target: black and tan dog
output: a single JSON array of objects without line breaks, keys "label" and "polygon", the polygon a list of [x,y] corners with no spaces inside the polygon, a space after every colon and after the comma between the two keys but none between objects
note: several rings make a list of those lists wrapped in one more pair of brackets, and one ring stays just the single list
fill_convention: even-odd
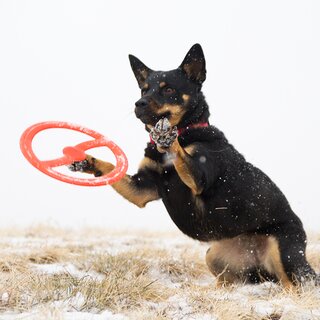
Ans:
[{"label": "black and tan dog", "polygon": [[[140,87],[142,96],[136,103],[135,114],[144,124],[151,138],[145,150],[145,154],[138,171],[135,175],[128,175],[111,186],[127,200],[142,208],[150,201],[161,199],[173,221],[182,232],[197,240],[210,242],[211,246],[206,255],[206,262],[212,273],[218,277],[218,283],[231,283],[235,281],[244,281],[255,283],[266,280],[279,281],[286,287],[310,280],[319,281],[318,277],[306,260],[306,236],[301,221],[294,213],[284,195],[266,174],[246,161],[242,155],[229,143],[222,132],[208,122],[209,110],[201,89],[206,77],[205,60],[200,44],[196,44],[190,49],[182,63],[177,69],[165,72],[151,70],[133,55],[129,56],[132,69]],[[86,161],[74,163],[70,168],[75,171],[82,171],[99,176],[109,173],[115,167],[111,164],[88,156]]]}]

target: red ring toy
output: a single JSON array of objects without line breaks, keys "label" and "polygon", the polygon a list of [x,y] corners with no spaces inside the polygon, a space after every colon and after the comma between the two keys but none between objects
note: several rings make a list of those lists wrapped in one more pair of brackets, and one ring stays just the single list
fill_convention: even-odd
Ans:
[{"label": "red ring toy", "polygon": [[[20,148],[25,158],[36,168],[46,174],[56,179],[72,184],[86,186],[98,186],[111,184],[121,179],[126,173],[128,166],[128,161],[123,151],[113,142],[104,136],[90,129],[77,125],[66,122],[53,121],[37,123],[36,124],[26,129],[20,139]],[[94,138],[94,140],[83,142],[73,147],[64,147],[63,152],[64,156],[53,160],[42,161],[37,158],[32,149],[32,141],[35,135],[41,131],[53,128],[62,128],[82,132]],[[86,150],[102,146],[106,146],[112,151],[116,158],[116,166],[113,171],[106,175],[99,177],[86,179],[84,178],[78,178],[65,175],[52,169],[56,167],[68,165],[76,161],[80,161],[85,160],[85,152]]]}]

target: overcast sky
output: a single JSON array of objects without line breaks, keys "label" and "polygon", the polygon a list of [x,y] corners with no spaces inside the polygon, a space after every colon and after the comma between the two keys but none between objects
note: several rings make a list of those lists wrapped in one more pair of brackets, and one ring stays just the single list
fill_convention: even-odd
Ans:
[{"label": "overcast sky", "polygon": [[[210,122],[222,130],[233,145],[251,162],[267,173],[279,186],[308,229],[320,230],[319,188],[320,174],[319,127],[320,89],[320,1],[171,1],[167,0],[159,1],[26,1],[0,0],[0,61],[1,159],[1,199],[0,203],[1,227],[46,222],[56,223],[61,226],[101,226],[112,228],[176,229],[160,201],[148,204],[145,209],[139,209],[122,198],[109,187],[92,188],[69,185],[50,178],[33,168],[23,157],[19,149],[19,137],[28,126],[41,121],[57,120],[78,123],[102,133],[112,139],[126,152],[129,162],[128,173],[134,174],[143,155],[148,136],[133,113],[134,102],[139,98],[139,90],[129,65],[128,54],[134,54],[150,67],[157,70],[169,70],[178,66],[191,46],[198,41],[202,46],[207,60],[207,80],[202,87],[212,112]],[[35,140],[35,151],[43,158],[49,159],[59,156],[62,148],[66,145],[87,140],[87,136],[73,135],[65,131],[52,130],[47,134],[43,134]],[[107,160],[114,161],[113,157],[109,152],[93,151]]]}]

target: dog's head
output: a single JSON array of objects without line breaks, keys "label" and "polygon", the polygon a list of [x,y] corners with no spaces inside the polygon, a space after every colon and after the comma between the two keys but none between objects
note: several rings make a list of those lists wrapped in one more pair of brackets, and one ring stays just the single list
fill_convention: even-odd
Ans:
[{"label": "dog's head", "polygon": [[179,126],[182,122],[182,119],[186,117],[190,114],[197,108],[199,99],[203,98],[201,91],[202,84],[205,80],[206,76],[205,61],[204,55],[200,44],[195,44],[189,51],[180,66],[176,69],[169,71],[153,71],[145,65],[136,57],[129,55],[131,66],[138,83],[141,90],[141,98],[135,104],[135,115],[148,127],[154,126],[160,119],[166,117],[170,121],[171,125],[175,125]]}]

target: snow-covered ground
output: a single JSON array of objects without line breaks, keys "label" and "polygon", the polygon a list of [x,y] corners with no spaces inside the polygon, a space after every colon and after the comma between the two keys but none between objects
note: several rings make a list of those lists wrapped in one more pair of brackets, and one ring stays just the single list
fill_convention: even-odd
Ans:
[{"label": "snow-covered ground", "polygon": [[[178,233],[162,233],[154,234],[143,232],[108,232],[104,230],[65,230],[42,226],[21,230],[0,230],[0,247],[2,254],[0,258],[0,320],[31,319],[90,319],[94,320],[165,319],[223,320],[228,319],[283,319],[299,319],[303,320],[320,319],[320,289],[310,285],[297,292],[285,292],[280,286],[270,283],[258,285],[239,285],[216,289],[214,277],[208,272],[204,260],[207,245],[192,240]],[[308,255],[311,263],[319,272],[320,260],[319,236],[313,236],[310,242]]]}]

